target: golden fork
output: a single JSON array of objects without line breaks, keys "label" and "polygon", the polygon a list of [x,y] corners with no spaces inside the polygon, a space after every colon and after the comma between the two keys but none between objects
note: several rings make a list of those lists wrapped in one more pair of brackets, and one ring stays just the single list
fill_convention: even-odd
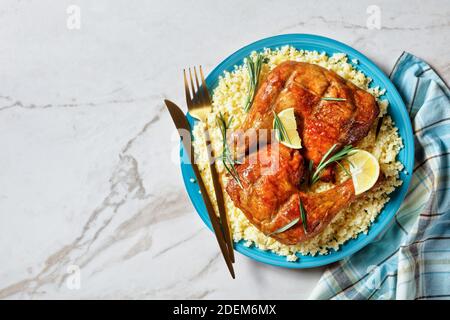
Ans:
[{"label": "golden fork", "polygon": [[[188,69],[190,83],[187,79],[186,70],[183,70],[186,99],[189,114],[194,118],[200,121],[204,124],[204,131],[206,146],[210,140],[208,129],[207,120],[208,113],[211,113],[212,106],[210,97],[201,66],[199,66],[201,85],[199,83],[196,67],[193,68],[194,77],[192,75],[191,68]],[[212,155],[208,152],[208,159],[212,178],[222,227],[230,258],[233,263],[235,262],[233,243],[231,238],[231,234],[228,222],[228,218],[226,213],[222,188],[220,183],[218,174],[213,159],[215,159],[212,148],[211,151]],[[195,87],[194,84],[194,80],[195,78]]]}]

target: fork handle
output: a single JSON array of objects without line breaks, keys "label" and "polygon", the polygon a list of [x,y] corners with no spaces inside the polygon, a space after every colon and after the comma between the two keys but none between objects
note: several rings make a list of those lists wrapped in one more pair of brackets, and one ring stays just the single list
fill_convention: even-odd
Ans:
[{"label": "fork handle", "polygon": [[222,186],[220,182],[219,177],[215,163],[214,150],[211,145],[210,153],[208,147],[208,142],[211,142],[208,127],[206,123],[204,123],[203,132],[205,140],[205,144],[207,152],[209,165],[211,174],[216,197],[217,205],[219,211],[219,215],[221,223],[221,226],[228,249],[230,258],[233,263],[235,262],[234,249],[231,233],[231,230],[229,226],[228,217],[225,208],[225,203],[223,193]]}]

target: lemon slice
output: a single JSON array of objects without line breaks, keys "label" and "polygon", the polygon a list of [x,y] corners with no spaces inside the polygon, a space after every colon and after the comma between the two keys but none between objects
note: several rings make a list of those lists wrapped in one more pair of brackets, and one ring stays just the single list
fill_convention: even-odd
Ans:
[{"label": "lemon slice", "polygon": [[281,121],[282,127],[277,126],[276,121],[278,119],[274,119],[274,123],[273,125],[274,129],[277,129],[284,132],[288,136],[281,140],[280,140],[278,135],[276,135],[278,141],[284,145],[290,148],[294,149],[298,149],[302,148],[301,139],[297,131],[297,125],[295,116],[294,112],[294,108],[289,108],[282,111],[277,115],[279,120]]},{"label": "lemon slice", "polygon": [[380,168],[377,158],[369,152],[362,150],[358,150],[353,153],[346,158],[350,163],[350,173],[351,173],[355,191],[355,195],[359,195],[373,187],[377,181],[379,176]]}]

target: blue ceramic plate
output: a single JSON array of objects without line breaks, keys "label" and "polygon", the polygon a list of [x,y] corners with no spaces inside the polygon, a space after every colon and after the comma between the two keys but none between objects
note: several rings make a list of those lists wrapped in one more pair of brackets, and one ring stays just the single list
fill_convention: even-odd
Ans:
[{"label": "blue ceramic plate", "polygon": [[[285,45],[291,45],[298,49],[313,50],[331,55],[337,52],[346,53],[350,60],[355,58],[360,62],[355,67],[373,79],[371,86],[379,86],[386,89],[385,98],[390,102],[389,113],[395,122],[405,147],[399,153],[398,158],[405,166],[406,172],[413,173],[414,145],[411,125],[406,108],[398,92],[387,76],[371,61],[358,51],[340,42],[320,36],[305,34],[286,34],[263,39],[246,46],[232,54],[222,62],[208,75],[206,81],[211,93],[217,84],[219,76],[226,70],[231,72],[235,65],[243,64],[243,59],[253,51],[260,51],[266,48],[276,48]],[[277,266],[291,268],[308,268],[320,266],[335,262],[353,254],[371,242],[386,226],[394,216],[404,199],[412,174],[406,174],[402,172],[400,176],[404,183],[389,196],[391,198],[370,228],[368,234],[361,234],[355,239],[348,241],[336,251],[332,250],[328,255],[306,256],[299,255],[299,259],[295,262],[288,262],[285,257],[277,255],[271,252],[261,250],[253,246],[249,247],[244,246],[242,241],[234,245],[237,251],[257,261]],[[211,224],[204,204],[200,194],[198,184],[189,182],[191,178],[195,176],[190,164],[182,161],[181,169],[186,188],[192,202],[199,215],[206,225],[212,230]],[[188,116],[191,126],[193,126],[194,120]]]}]

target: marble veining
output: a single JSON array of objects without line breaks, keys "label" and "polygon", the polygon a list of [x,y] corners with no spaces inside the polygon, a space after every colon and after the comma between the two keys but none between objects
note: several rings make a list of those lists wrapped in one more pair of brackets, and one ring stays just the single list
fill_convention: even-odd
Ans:
[{"label": "marble veining", "polygon": [[[306,298],[322,273],[323,268],[311,270],[286,270],[260,264],[237,254],[236,280],[231,281],[213,236],[197,216],[185,192],[179,169],[177,137],[162,99],[169,98],[183,106],[182,68],[202,63],[208,71],[234,50],[259,38],[282,33],[313,33],[331,37],[353,46],[371,58],[387,73],[404,49],[427,60],[448,81],[450,77],[449,53],[450,25],[450,4],[439,1],[410,1],[407,7],[400,1],[378,1],[381,15],[381,29],[371,31],[366,25],[368,1],[245,1],[169,1],[158,2],[117,0],[29,1],[4,0],[0,8],[0,35],[3,45],[0,51],[0,147],[3,155],[0,159],[0,239],[0,299],[106,298],[154,299],[165,298],[184,299],[231,298],[235,299]],[[72,30],[67,27],[69,4],[80,7],[81,28]]]}]

